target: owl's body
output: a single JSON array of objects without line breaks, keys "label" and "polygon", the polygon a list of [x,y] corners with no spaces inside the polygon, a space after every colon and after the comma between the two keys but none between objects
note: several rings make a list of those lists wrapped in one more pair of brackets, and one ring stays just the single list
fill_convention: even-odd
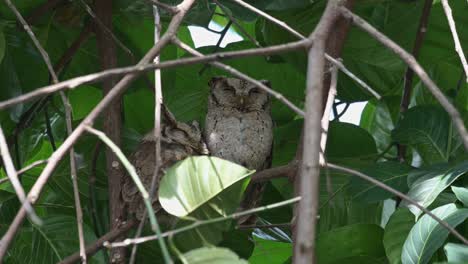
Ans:
[{"label": "owl's body", "polygon": [[[208,111],[205,122],[204,134],[206,143],[211,155],[219,157],[258,171],[269,167],[271,162],[271,156],[273,140],[273,123],[270,110],[270,98],[266,92],[242,80],[234,78],[217,77],[210,82],[211,90],[208,102]],[[250,207],[244,203],[251,203],[255,204],[258,201],[248,201],[255,198],[255,194],[261,192],[260,184],[255,186],[250,186],[246,192],[246,196],[240,209]]]},{"label": "owl's body", "polygon": [[[161,165],[157,174],[156,189],[157,190],[161,179],[165,170],[176,162],[184,159],[189,156],[207,154],[207,150],[203,140],[201,131],[196,123],[188,124],[176,121],[170,112],[164,108],[165,120],[161,125]],[[137,174],[140,178],[146,190],[150,191],[153,174],[155,169],[155,146],[156,142],[153,130],[143,138],[134,152],[129,159],[135,167]],[[127,174],[123,179],[122,196],[123,200],[127,204],[128,212],[136,215],[137,219],[141,220],[146,209],[143,202],[142,197],[131,177]],[[157,192],[152,201],[153,207],[156,213],[161,208],[158,199]]]}]

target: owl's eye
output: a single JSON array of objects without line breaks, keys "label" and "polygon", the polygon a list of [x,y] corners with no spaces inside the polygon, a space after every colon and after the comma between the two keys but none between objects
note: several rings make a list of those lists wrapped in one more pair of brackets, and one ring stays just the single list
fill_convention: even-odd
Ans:
[{"label": "owl's eye", "polygon": [[227,86],[223,88],[224,91],[229,92],[234,92],[234,88],[230,87],[231,86]]},{"label": "owl's eye", "polygon": [[261,92],[259,88],[254,88],[250,90],[249,93],[252,94],[257,94],[261,93]]}]

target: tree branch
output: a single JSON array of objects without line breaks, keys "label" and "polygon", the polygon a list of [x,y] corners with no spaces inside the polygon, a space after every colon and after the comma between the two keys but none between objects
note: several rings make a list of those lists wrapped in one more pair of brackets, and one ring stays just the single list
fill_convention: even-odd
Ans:
[{"label": "tree branch", "polygon": [[348,19],[354,24],[366,32],[378,41],[391,50],[403,60],[419,77],[425,85],[442,106],[447,112],[453,121],[460,135],[466,151],[468,149],[468,133],[465,127],[464,123],[458,110],[454,107],[428,75],[412,55],[407,52],[397,44],[376,29],[374,27],[358,16],[354,14],[349,10],[341,6],[340,11],[343,16]]},{"label": "tree branch", "polygon": [[[412,53],[416,60],[419,56],[419,53],[427,30],[427,26],[432,5],[433,1],[431,0],[425,0],[425,2],[421,16],[420,20]],[[408,109],[411,97],[412,86],[412,82],[414,74],[413,70],[409,67],[408,67],[405,74],[403,94],[400,105],[400,116],[402,116]],[[406,146],[399,144],[397,146],[398,157],[400,161],[404,161],[406,154]]]},{"label": "tree branch", "polygon": [[296,218],[297,220],[297,230],[296,239],[294,242],[294,248],[293,263],[316,263],[315,241],[319,191],[319,175],[320,171],[319,166],[321,129],[322,107],[323,79],[325,60],[325,45],[331,28],[338,16],[337,5],[340,1],[329,1],[323,15],[314,31],[309,38],[314,40],[314,44],[308,54],[307,82],[306,99],[305,105],[306,113],[304,120],[303,158],[300,168],[300,180],[299,193],[302,198],[298,206]]},{"label": "tree branch", "polygon": [[450,29],[454,40],[455,46],[455,50],[458,54],[460,58],[461,63],[465,73],[466,79],[467,77],[466,81],[468,84],[468,64],[461,45],[460,42],[456,28],[455,22],[453,18],[452,11],[449,4],[447,0],[441,0],[442,5],[447,18]]}]

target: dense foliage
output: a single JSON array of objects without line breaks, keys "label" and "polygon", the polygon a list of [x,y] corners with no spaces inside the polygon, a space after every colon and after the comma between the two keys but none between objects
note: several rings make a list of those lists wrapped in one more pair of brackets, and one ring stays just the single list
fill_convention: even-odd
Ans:
[{"label": "dense foliage", "polygon": [[[361,171],[408,195],[467,237],[468,233],[468,156],[449,116],[415,76],[410,108],[404,115],[399,114],[406,65],[395,55],[359,29],[351,28],[341,56],[346,67],[384,97],[378,101],[345,74],[339,73],[337,99],[345,104],[367,101],[359,126],[336,120],[331,121],[326,153],[327,161]],[[322,170],[320,190],[320,213],[317,247],[318,263],[467,263],[468,248],[428,215],[379,188],[353,176],[331,170]],[[34,208],[45,224],[38,226],[26,221],[20,229],[7,255],[5,263],[55,263],[79,249],[69,161],[61,161]],[[281,227],[237,230],[233,221],[224,221],[177,235],[169,241],[189,263],[206,263],[210,261],[242,263],[239,257],[251,263],[289,263],[292,253],[292,235],[289,227]],[[38,160],[47,159],[66,136],[63,106],[57,93],[40,106],[33,102],[20,104],[0,112],[0,124],[9,140],[16,167],[21,168]],[[5,5],[0,5],[0,102],[49,84],[49,75],[42,59],[28,36],[17,23],[14,16]],[[418,60],[431,77],[462,114],[464,121],[468,125],[468,88],[441,3],[434,1],[425,38]],[[77,154],[79,188],[84,211],[85,238],[89,244],[108,231],[108,201],[104,154],[98,155],[96,171],[91,170],[98,138],[85,134],[74,148]],[[202,72],[203,64],[162,70],[164,102],[180,121],[196,120],[203,124],[206,106],[209,78],[226,73],[211,66]],[[272,87],[298,106],[303,107],[307,53],[300,51],[267,57],[254,57],[231,60],[226,63],[255,78],[270,80]],[[152,47],[154,24],[151,5],[144,1],[115,0],[113,10],[113,33],[132,52],[134,59],[122,48],[117,49],[119,66],[132,65]],[[353,10],[408,51],[412,49],[424,1],[380,1],[357,1]],[[33,23],[33,30],[55,64],[91,20],[82,1],[65,1],[58,8],[45,14]],[[206,197],[194,197],[187,185],[165,191],[193,199],[193,207],[180,206],[186,211],[175,215],[209,219],[234,213],[250,172],[240,168],[229,168],[224,171],[235,172],[229,184],[218,186],[216,176],[211,175],[210,181],[215,187]],[[123,97],[123,151],[129,155],[143,135],[153,127],[154,95],[143,78],[138,78]],[[248,1],[287,23],[305,35],[309,35],[322,14],[326,1],[321,0],[267,1]],[[273,167],[283,165],[295,158],[303,120],[280,102],[273,101],[272,112],[275,124]],[[296,40],[291,34],[230,1],[221,1],[243,27],[264,47]],[[229,21],[220,9],[210,1],[197,1],[178,33],[178,38],[194,47],[194,36],[189,33],[188,25],[207,27],[211,20],[224,27]],[[100,70],[95,36],[91,35],[59,76],[61,81]],[[67,92],[73,108],[73,120],[75,127],[102,98],[100,83],[81,86]],[[10,182],[0,185],[0,235],[7,230],[20,205]],[[287,178],[271,180],[264,195],[263,206],[294,197],[293,185]],[[466,1],[451,1],[461,43],[468,49],[468,7]],[[140,245],[136,263],[163,263],[157,242],[153,241]],[[292,206],[261,212],[260,224],[284,223],[292,220]],[[210,46],[197,49],[203,53],[239,50],[256,47],[246,39],[223,48]],[[190,56],[174,46],[167,46],[161,54],[162,62]],[[20,0],[15,3],[25,17],[45,1]],[[30,188],[41,171],[42,165],[26,172],[21,178],[26,191]],[[407,145],[408,149],[404,162],[398,161],[396,143]],[[92,257],[90,263],[106,263],[107,251],[101,251]],[[93,174],[95,178],[96,203],[91,200],[89,179]],[[201,164],[182,164],[194,175],[205,167]],[[162,26],[166,29],[170,16],[162,11]],[[207,243],[230,249],[207,248]],[[186,218],[177,227],[191,224]],[[94,207],[98,217],[94,219],[91,213]],[[0,179],[7,177],[2,169]],[[101,120],[94,125],[101,128]],[[332,185],[327,187],[327,176]],[[232,28],[242,35],[234,24]]]}]

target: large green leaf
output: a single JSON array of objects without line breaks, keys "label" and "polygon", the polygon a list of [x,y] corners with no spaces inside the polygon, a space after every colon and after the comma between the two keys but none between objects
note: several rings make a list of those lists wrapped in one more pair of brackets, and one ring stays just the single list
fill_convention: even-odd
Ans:
[{"label": "large green leaf", "polygon": [[292,255],[292,243],[287,243],[268,240],[256,238],[254,238],[255,246],[254,251],[252,255],[249,259],[249,263],[254,264],[261,264],[265,263],[276,264],[282,264],[286,262]]},{"label": "large green leaf", "polygon": [[69,100],[72,106],[73,114],[73,120],[79,120],[85,118],[97,104],[101,100],[102,96],[102,92],[98,89],[92,86],[85,85],[73,90],[68,93]]},{"label": "large green leaf", "polygon": [[[425,264],[423,263],[428,263],[432,256],[444,243],[449,233],[449,231],[428,215],[424,215],[412,228],[405,242],[401,256],[403,264],[416,263]],[[449,224],[450,226],[455,227],[468,218],[468,209],[459,209],[453,204],[449,204],[430,211],[435,215]]]},{"label": "large green leaf", "polygon": [[[465,161],[458,164],[441,166],[435,166],[416,172],[418,175],[414,177],[409,176],[411,186],[407,195],[424,207],[431,205],[441,192],[451,185],[453,182],[468,171],[468,161]],[[415,215],[419,215],[421,213],[420,209],[403,200],[402,205],[407,206]]]},{"label": "large green leaf", "polygon": [[[65,257],[79,250],[76,218],[72,216],[68,216],[57,214],[43,218],[44,225],[40,227],[36,226],[26,226],[21,228],[8,252],[5,263],[35,263],[40,264],[53,263],[57,263]],[[97,239],[88,225],[84,224],[84,233],[86,241],[93,241]],[[104,257],[102,251],[87,261],[91,263],[104,263]]]},{"label": "large green leaf", "polygon": [[[399,104],[400,98],[395,96],[393,97],[386,97],[381,100],[371,99],[366,105],[361,115],[360,126],[367,130],[373,137],[376,143],[378,151],[381,152],[385,151],[390,145],[392,143],[391,138],[391,132],[394,128],[395,117],[391,110],[399,109]],[[393,152],[388,153],[395,156],[396,152],[393,148]]]},{"label": "large green leaf", "polygon": [[322,234],[318,237],[316,249],[317,255],[317,263],[325,264],[330,263],[354,263],[358,264],[371,259],[377,263],[377,260],[385,257],[384,247],[382,243],[383,231],[379,226],[370,224],[357,224],[338,228]]},{"label": "large green leaf", "polygon": [[397,142],[412,146],[419,154],[425,163],[432,164],[438,162],[447,162],[451,156],[460,146],[457,142],[456,137],[458,136],[452,127],[452,123],[447,113],[442,108],[429,105],[424,106],[416,106],[407,111],[403,119],[398,124],[392,134],[392,139]]},{"label": "large green leaf", "polygon": [[[250,175],[254,172],[234,163],[216,157],[200,156],[195,157],[190,157],[173,165],[172,167],[168,169],[161,181],[159,192],[159,200],[163,208],[168,212],[178,217],[186,216],[235,183]],[[219,207],[218,211],[224,211]]]},{"label": "large green leaf", "polygon": [[452,191],[454,192],[458,200],[462,202],[465,206],[466,207],[468,207],[468,188],[465,188],[461,187],[451,186]]},{"label": "large green leaf", "polygon": [[467,263],[468,261],[468,246],[460,244],[449,243],[444,246],[444,250],[446,254],[448,262],[461,263]]},{"label": "large green leaf", "polygon": [[415,222],[415,217],[408,209],[404,208],[400,208],[392,214],[388,223],[385,228],[383,240],[384,245],[387,256],[390,264],[401,264],[401,255],[404,243],[409,233]]},{"label": "large green leaf", "polygon": [[359,167],[363,165],[371,163],[377,154],[376,143],[370,134],[364,129],[358,126],[349,123],[335,122],[331,122],[329,128],[326,150],[326,155],[329,162],[343,164],[355,167]]},{"label": "large green leaf", "polygon": [[239,258],[235,253],[230,250],[226,248],[206,247],[190,251],[186,253],[181,256],[186,262],[183,263],[192,264],[208,264],[212,263],[229,264],[247,264],[248,262],[244,260]]},{"label": "large green leaf", "polygon": [[[412,168],[408,165],[397,162],[383,162],[374,164],[361,170],[364,173],[371,176],[376,179],[401,192],[405,193],[408,189],[406,177]],[[386,200],[394,195],[371,183],[359,178],[355,177],[351,181],[351,192],[352,198],[362,202],[376,202]]]}]

